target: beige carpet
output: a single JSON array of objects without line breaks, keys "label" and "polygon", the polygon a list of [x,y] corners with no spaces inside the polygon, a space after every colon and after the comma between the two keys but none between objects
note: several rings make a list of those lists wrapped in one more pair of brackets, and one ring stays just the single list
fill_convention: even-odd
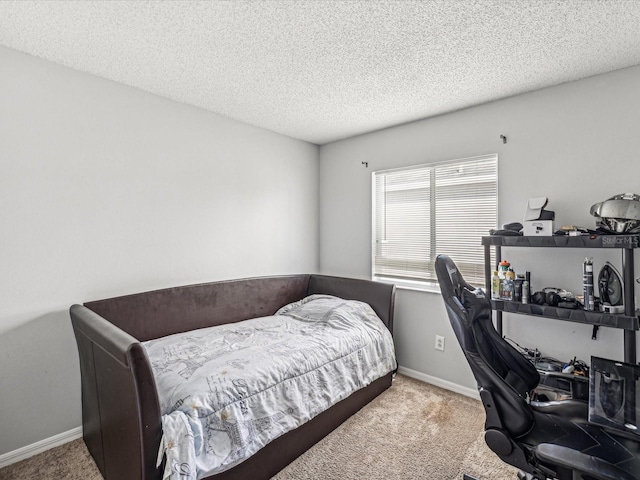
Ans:
[{"label": "beige carpet", "polygon": [[[502,463],[484,444],[482,428],[485,416],[480,402],[403,376],[398,375],[391,388],[381,395],[276,476],[273,480],[401,480],[416,479],[445,480],[462,479],[462,474],[467,473],[483,480],[515,480],[516,470]],[[65,480],[98,480],[102,478],[81,440],[77,440],[0,470],[0,480],[48,479]]]}]

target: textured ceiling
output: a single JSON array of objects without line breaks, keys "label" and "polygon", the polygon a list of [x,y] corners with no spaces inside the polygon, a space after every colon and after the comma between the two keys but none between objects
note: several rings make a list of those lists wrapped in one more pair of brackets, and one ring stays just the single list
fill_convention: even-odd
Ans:
[{"label": "textured ceiling", "polygon": [[640,1],[630,0],[545,0],[325,1],[63,1],[0,1],[0,44],[42,58],[313,143],[320,144],[609,71],[640,64]]}]

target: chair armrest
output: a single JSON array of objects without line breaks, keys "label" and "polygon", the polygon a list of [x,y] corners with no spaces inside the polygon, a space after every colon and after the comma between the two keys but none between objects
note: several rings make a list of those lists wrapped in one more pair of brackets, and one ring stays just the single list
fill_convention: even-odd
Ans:
[{"label": "chair armrest", "polygon": [[588,402],[577,400],[570,399],[566,400],[561,400],[544,402],[534,401],[530,401],[530,406],[535,412],[561,416],[568,420],[581,420],[586,422],[588,418]]},{"label": "chair armrest", "polygon": [[536,455],[540,460],[581,472],[586,474],[591,478],[599,480],[637,480],[637,478],[614,465],[604,460],[578,451],[567,447],[545,443],[537,445],[536,451]]}]

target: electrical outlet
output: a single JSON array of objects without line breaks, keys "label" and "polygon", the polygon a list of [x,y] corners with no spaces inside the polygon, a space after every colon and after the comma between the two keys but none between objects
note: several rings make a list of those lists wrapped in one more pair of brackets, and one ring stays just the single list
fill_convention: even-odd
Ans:
[{"label": "electrical outlet", "polygon": [[445,337],[438,335],[436,335],[435,338],[435,349],[442,351],[444,351],[445,347]]}]

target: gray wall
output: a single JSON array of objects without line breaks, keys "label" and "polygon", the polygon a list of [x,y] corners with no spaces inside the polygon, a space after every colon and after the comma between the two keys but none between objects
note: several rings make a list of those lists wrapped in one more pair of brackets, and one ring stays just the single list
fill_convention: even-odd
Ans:
[{"label": "gray wall", "polygon": [[[528,197],[547,196],[560,224],[594,225],[588,213],[590,205],[622,191],[640,192],[637,129],[640,122],[640,66],[323,146],[320,150],[320,171],[317,147],[101,79],[73,71],[0,47],[0,261],[0,455],[80,426],[80,391],[76,349],[67,312],[69,304],[155,288],[235,277],[312,271],[366,278],[370,276],[371,171],[440,160],[492,153],[499,153],[500,222],[521,220]],[[475,384],[456,345],[439,295],[402,290],[398,292],[395,331],[399,362],[403,366],[471,389]],[[538,345],[547,355],[587,357],[592,353],[621,359],[622,333],[602,328],[599,341],[590,341],[591,327],[528,317],[505,316],[505,333],[526,346]],[[579,290],[583,251],[516,250],[504,250],[518,271],[532,270],[534,289],[552,285]],[[433,350],[435,334],[446,336],[446,352]],[[611,260],[619,266],[620,256],[611,253]],[[509,137],[506,146],[499,139],[500,133]],[[606,259],[596,254],[596,265]]]},{"label": "gray wall", "polygon": [[[320,150],[320,264],[322,272],[366,278],[370,276],[371,233],[371,171],[492,153],[499,154],[499,222],[522,221],[528,197],[549,197],[549,209],[556,211],[557,227],[566,224],[594,227],[594,219],[589,214],[590,206],[616,193],[629,192],[640,193],[640,88],[640,67],[634,67],[468,109],[322,146]],[[396,345],[400,366],[471,389],[475,384],[456,343],[439,294],[403,290],[398,292],[395,329]],[[592,353],[622,360],[622,331],[602,328],[597,341],[591,341],[591,327],[582,325],[523,316],[505,316],[505,334],[522,345],[539,348],[548,355],[567,360],[575,355],[588,361]],[[616,251],[604,255],[594,250],[503,249],[503,256],[511,261],[517,272],[531,270],[534,290],[553,285],[581,292],[581,263],[585,254],[594,255],[596,272],[607,258],[621,269],[621,255]],[[434,349],[435,334],[446,336],[446,348],[443,353]],[[509,139],[504,145],[499,137],[502,133]],[[369,169],[362,166],[362,161],[369,162]]]},{"label": "gray wall", "polygon": [[69,69],[0,47],[0,400],[0,455],[81,425],[79,371],[76,348],[67,311],[71,304],[127,293],[184,284],[250,276],[310,272],[318,270],[318,147]]}]

